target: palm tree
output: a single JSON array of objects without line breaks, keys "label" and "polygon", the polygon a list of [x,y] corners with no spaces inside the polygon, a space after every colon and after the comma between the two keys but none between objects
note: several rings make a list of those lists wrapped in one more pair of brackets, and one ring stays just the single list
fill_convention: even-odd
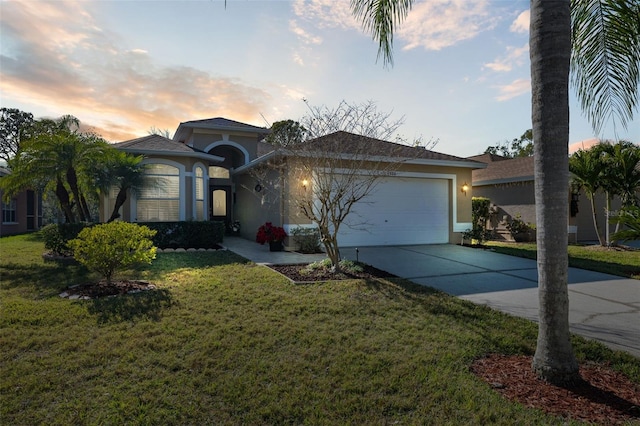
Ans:
[{"label": "palm tree", "polygon": [[135,193],[150,184],[145,174],[146,165],[142,163],[144,156],[136,156],[111,148],[106,154],[101,163],[101,167],[95,167],[93,177],[102,194],[108,194],[114,186],[118,190],[112,212],[106,222],[112,222],[120,217],[119,211],[126,201],[128,193]]},{"label": "palm tree", "polygon": [[595,204],[595,194],[601,187],[603,180],[603,164],[596,150],[592,149],[576,151],[569,159],[569,169],[572,175],[571,181],[574,190],[584,190],[591,204],[591,209],[594,227],[600,245],[605,245],[597,222],[597,214]]},{"label": "palm tree", "polygon": [[[533,125],[537,227],[540,316],[538,343],[532,367],[540,377],[553,382],[566,382],[578,379],[578,367],[569,339],[567,272],[567,226],[565,221],[557,218],[567,217],[568,181],[568,168],[569,106],[568,99],[569,71],[572,47],[572,17],[574,22],[573,42],[592,46],[588,55],[574,54],[573,70],[578,91],[584,91],[586,82],[595,81],[596,92],[583,94],[583,109],[592,112],[589,116],[595,128],[598,120],[608,119],[611,115],[622,114],[622,123],[631,116],[638,101],[638,63],[640,59],[638,15],[640,7],[636,0],[560,0],[531,0],[530,47],[532,82],[532,113]],[[385,65],[393,63],[392,52],[393,32],[410,11],[414,0],[351,0],[352,11],[379,44],[378,57],[383,56]],[[599,68],[593,65],[603,58],[610,59],[621,55],[630,66]],[[607,16],[611,13],[616,19],[600,19],[601,25],[592,28],[587,25],[594,18]],[[613,40],[613,44],[601,44],[598,39],[602,31],[608,31],[604,37]],[[590,34],[582,34],[587,27]],[[596,3],[607,7],[596,7]]]}]

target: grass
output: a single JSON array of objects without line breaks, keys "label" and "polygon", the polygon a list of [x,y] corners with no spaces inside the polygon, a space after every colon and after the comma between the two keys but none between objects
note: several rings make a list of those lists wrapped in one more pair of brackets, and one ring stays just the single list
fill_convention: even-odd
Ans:
[{"label": "grass", "polygon": [[[612,249],[608,249],[595,246],[569,245],[568,248],[569,262],[569,266],[589,270],[636,279],[640,279],[640,251],[623,251]],[[536,243],[518,243],[490,241],[485,244],[496,252],[525,258],[536,259]]]},{"label": "grass", "polygon": [[[3,424],[129,424],[133,425],[224,424],[529,424],[563,424],[567,421],[505,400],[468,370],[473,360],[488,353],[533,354],[538,330],[533,323],[493,311],[402,280],[354,280],[295,286],[266,267],[258,266],[228,252],[162,253],[151,266],[125,272],[128,277],[152,280],[160,290],[94,301],[71,301],[57,296],[66,286],[97,278],[79,266],[42,262],[43,244],[34,236],[0,238],[0,418]],[[640,383],[640,361],[627,354],[612,351],[599,344],[574,337],[574,346],[580,361],[604,361]]]}]

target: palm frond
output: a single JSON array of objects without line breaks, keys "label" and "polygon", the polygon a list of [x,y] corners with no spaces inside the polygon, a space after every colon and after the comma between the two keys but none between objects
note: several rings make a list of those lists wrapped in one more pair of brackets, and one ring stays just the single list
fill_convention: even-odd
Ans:
[{"label": "palm frond", "polygon": [[576,89],[583,111],[591,123],[595,133],[599,134],[604,124],[612,119],[615,126],[618,121],[625,129],[637,109],[640,95],[640,3],[636,0],[572,0],[572,83]]},{"label": "palm frond", "polygon": [[371,33],[373,39],[379,42],[377,60],[382,56],[384,65],[393,65],[393,34],[397,26],[405,19],[413,4],[413,0],[351,0],[351,7],[353,15],[362,22],[364,31]]}]

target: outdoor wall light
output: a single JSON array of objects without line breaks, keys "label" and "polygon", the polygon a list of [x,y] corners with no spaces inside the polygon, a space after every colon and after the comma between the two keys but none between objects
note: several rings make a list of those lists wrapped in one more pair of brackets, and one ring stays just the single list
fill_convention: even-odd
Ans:
[{"label": "outdoor wall light", "polygon": [[305,190],[306,190],[308,183],[309,183],[308,180],[304,179],[303,181],[302,179],[302,185]]},{"label": "outdoor wall light", "polygon": [[467,194],[468,189],[469,191],[469,187],[467,183],[466,182],[462,185],[461,189],[461,193],[462,191],[465,195],[466,196]]}]

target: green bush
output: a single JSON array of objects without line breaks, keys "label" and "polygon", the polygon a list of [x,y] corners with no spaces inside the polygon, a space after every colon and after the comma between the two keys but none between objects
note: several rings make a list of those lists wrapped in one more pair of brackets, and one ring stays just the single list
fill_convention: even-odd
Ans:
[{"label": "green bush", "polygon": [[161,249],[168,248],[215,248],[223,242],[225,230],[225,223],[220,221],[185,221],[183,222],[157,222],[139,223],[157,232],[153,239],[154,245]]},{"label": "green bush", "polygon": [[156,233],[148,227],[126,222],[117,221],[109,223],[96,225],[82,230],[76,239],[69,241],[69,245],[73,251],[75,259],[92,271],[100,273],[110,285],[113,276],[116,271],[124,269],[134,264],[143,263],[149,264],[155,258],[156,250],[151,239]]},{"label": "green bush", "polygon": [[513,219],[506,224],[506,227],[515,241],[520,242],[530,241],[533,237],[532,233],[535,229],[535,225],[530,223],[526,223],[521,219],[521,215],[517,214]]},{"label": "green bush", "polygon": [[473,240],[477,240],[479,245],[493,236],[493,232],[486,229],[486,224],[490,214],[490,199],[482,197],[472,197],[472,229],[467,229],[463,234],[463,239]]},{"label": "green bush", "polygon": [[622,210],[618,216],[612,219],[613,222],[624,226],[627,228],[612,234],[611,239],[616,240],[627,241],[640,239],[640,207],[636,206],[630,206]]},{"label": "green bush", "polygon": [[93,225],[86,223],[64,223],[62,224],[50,224],[44,227],[40,231],[44,241],[45,249],[56,255],[67,256],[72,256],[72,250],[68,244],[70,240],[75,239],[82,230]]},{"label": "green bush", "polygon": [[297,227],[291,230],[291,234],[299,248],[298,250],[302,253],[317,253],[321,252],[320,245],[320,234],[318,228]]}]

